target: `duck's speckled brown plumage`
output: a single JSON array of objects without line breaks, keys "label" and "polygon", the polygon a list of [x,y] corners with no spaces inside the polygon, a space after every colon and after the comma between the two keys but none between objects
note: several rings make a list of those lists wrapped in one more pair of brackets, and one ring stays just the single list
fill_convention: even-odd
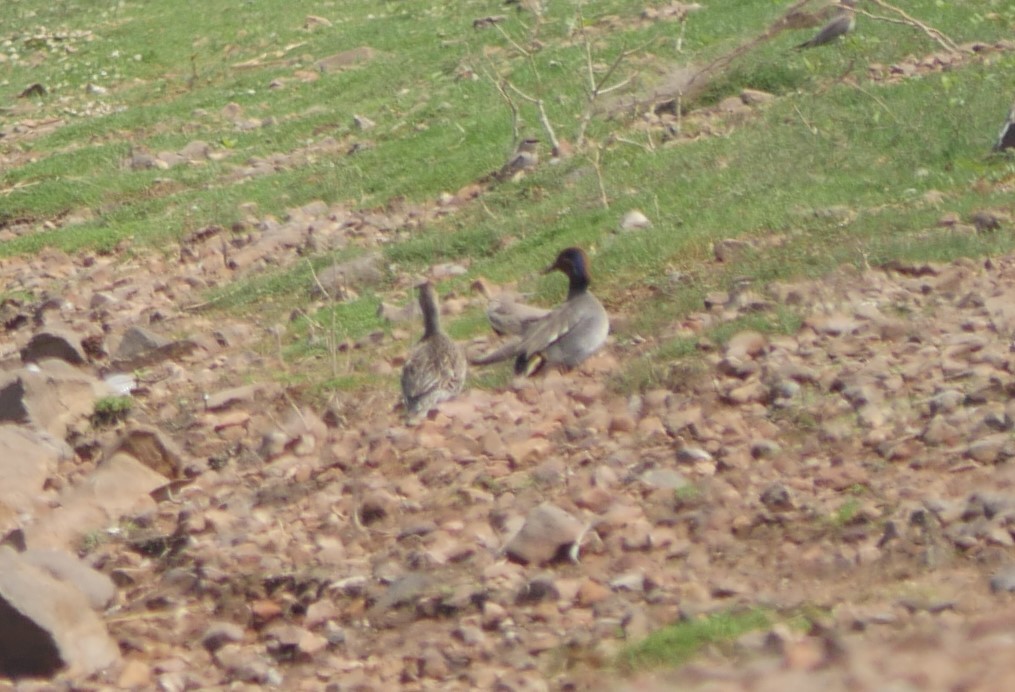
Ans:
[{"label": "duck's speckled brown plumage", "polygon": [[463,389],[467,373],[467,361],[462,350],[441,328],[435,290],[428,281],[419,286],[419,300],[424,322],[424,334],[411,352],[403,368],[401,380],[403,399],[407,416],[410,420],[427,414],[436,404],[453,396]]}]

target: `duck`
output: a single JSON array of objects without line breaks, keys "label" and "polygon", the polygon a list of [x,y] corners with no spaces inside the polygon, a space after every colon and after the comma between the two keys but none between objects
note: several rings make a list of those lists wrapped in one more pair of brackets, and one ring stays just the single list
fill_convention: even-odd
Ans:
[{"label": "duck", "polygon": [[428,414],[438,403],[453,397],[462,391],[466,380],[468,365],[463,350],[441,328],[436,292],[432,283],[426,281],[418,286],[418,299],[424,323],[424,333],[409,355],[403,367],[401,378],[403,401],[407,421],[412,422]]},{"label": "duck", "polygon": [[797,50],[825,45],[855,29],[855,0],[842,0],[835,14],[817,33],[814,37],[796,46]]},{"label": "duck", "polygon": [[568,277],[569,287],[565,302],[541,317],[526,324],[519,338],[494,352],[473,361],[477,364],[484,365],[513,357],[516,375],[532,376],[548,364],[570,369],[576,367],[596,352],[605,344],[609,331],[609,317],[604,307],[589,289],[591,283],[589,270],[590,264],[586,253],[579,247],[568,247],[561,251],[554,262],[542,273],[547,274],[558,270]]},{"label": "duck", "polygon": [[551,310],[542,307],[530,305],[519,301],[522,296],[503,288],[495,292],[484,278],[478,278],[470,286],[487,300],[486,316],[493,330],[498,336],[521,335],[528,327],[532,323],[546,316]]}]

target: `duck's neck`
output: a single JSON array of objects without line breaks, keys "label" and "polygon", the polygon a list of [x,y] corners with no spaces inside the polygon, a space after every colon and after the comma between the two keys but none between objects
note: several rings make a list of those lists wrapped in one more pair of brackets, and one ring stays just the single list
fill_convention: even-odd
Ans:
[{"label": "duck's neck", "polygon": [[569,283],[568,300],[586,292],[590,284],[590,279],[584,266],[580,263],[572,267],[571,271],[568,273]]},{"label": "duck's neck", "polygon": [[440,325],[439,310],[432,289],[424,288],[420,290],[419,302],[422,314],[424,326],[424,333],[423,338],[427,338],[440,333]]}]

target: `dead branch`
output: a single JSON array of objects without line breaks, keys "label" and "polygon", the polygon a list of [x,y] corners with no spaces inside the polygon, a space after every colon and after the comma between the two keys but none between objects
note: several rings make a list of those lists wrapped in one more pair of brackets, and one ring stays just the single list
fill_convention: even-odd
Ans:
[{"label": "dead branch", "polygon": [[769,40],[782,31],[785,18],[813,0],[798,0],[787,8],[781,17],[777,20],[763,33],[737,47],[725,54],[719,56],[703,67],[688,80],[683,94],[690,93],[695,83],[702,79],[710,78],[715,74],[727,69],[734,61],[759,45]]},{"label": "dead branch", "polygon": [[601,164],[601,157],[602,149],[598,146],[592,147],[592,153],[590,159],[596,174],[600,195],[600,199],[604,209],[609,209],[609,202],[605,187]]},{"label": "dead branch", "polygon": [[683,53],[683,43],[686,31],[687,20],[686,16],[679,21],[680,27],[680,31],[677,38],[676,43],[676,53]]},{"label": "dead branch", "polygon": [[312,264],[308,259],[306,261],[312,277],[316,285],[326,300],[330,302],[332,298],[330,293],[320,280]]},{"label": "dead branch", "polygon": [[872,100],[877,104],[899,125],[904,125],[900,120],[884,101],[876,95],[865,89],[857,84],[851,84],[849,85]]},{"label": "dead branch", "polygon": [[[688,70],[691,74],[678,85],[670,85],[664,93],[659,91],[620,105],[618,109],[634,111],[644,107],[649,107],[662,101],[676,100],[678,104],[692,98],[711,81],[726,70],[737,60],[757,47],[778,35],[789,26],[787,19],[799,13],[800,9],[815,0],[796,0],[784,10],[781,16],[777,19],[760,34],[700,67],[688,66]],[[676,116],[680,117],[680,108]]]},{"label": "dead branch", "polygon": [[544,104],[542,99],[533,97],[523,92],[510,82],[504,79],[504,84],[522,98],[536,106],[539,112],[541,122],[551,145],[554,150],[559,150],[559,141],[551,124],[545,110]]},{"label": "dead branch", "polygon": [[626,86],[631,80],[630,76],[611,86],[604,86],[608,82],[624,60],[631,55],[643,50],[650,44],[631,50],[621,50],[600,79],[596,79],[594,70],[591,41],[586,29],[580,3],[576,11],[585,51],[587,75],[589,86],[586,109],[582,116],[575,140],[577,148],[584,144],[586,131],[592,117],[592,113],[595,102],[601,96]]},{"label": "dead branch", "polygon": [[497,78],[489,71],[485,71],[488,78],[494,85],[498,92],[507,103],[512,115],[512,127],[513,145],[517,145],[520,140],[520,129],[519,125],[520,117],[517,105],[507,92],[504,87],[503,81]]},{"label": "dead branch", "polygon": [[927,25],[912,17],[902,10],[887,3],[882,0],[869,0],[872,4],[899,15],[902,19],[874,15],[856,7],[855,12],[873,20],[890,23],[907,25],[918,29],[951,53],[959,53],[960,51],[957,45],[952,39],[936,28]]},{"label": "dead branch", "polygon": [[491,25],[498,30],[503,38],[509,42],[517,51],[527,58],[531,58],[531,53],[514,40],[498,23]]}]

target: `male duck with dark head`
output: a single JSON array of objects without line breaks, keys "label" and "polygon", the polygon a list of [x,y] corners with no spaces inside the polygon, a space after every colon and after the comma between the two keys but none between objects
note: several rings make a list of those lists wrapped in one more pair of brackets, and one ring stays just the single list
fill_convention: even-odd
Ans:
[{"label": "male duck with dark head", "polygon": [[437,404],[459,393],[463,388],[467,373],[467,361],[461,349],[441,328],[436,293],[432,283],[426,282],[418,286],[419,301],[424,323],[424,334],[411,352],[403,368],[401,379],[403,398],[407,420],[411,422],[425,415]]},{"label": "male duck with dark head", "polygon": [[535,321],[527,327],[516,352],[514,369],[517,375],[530,375],[536,372],[546,363],[572,368],[577,366],[602,347],[607,338],[609,330],[609,319],[604,307],[590,291],[589,261],[584,251],[576,247],[570,247],[560,251],[554,263],[543,272],[562,271],[569,279],[569,288],[566,301],[544,317]]}]

